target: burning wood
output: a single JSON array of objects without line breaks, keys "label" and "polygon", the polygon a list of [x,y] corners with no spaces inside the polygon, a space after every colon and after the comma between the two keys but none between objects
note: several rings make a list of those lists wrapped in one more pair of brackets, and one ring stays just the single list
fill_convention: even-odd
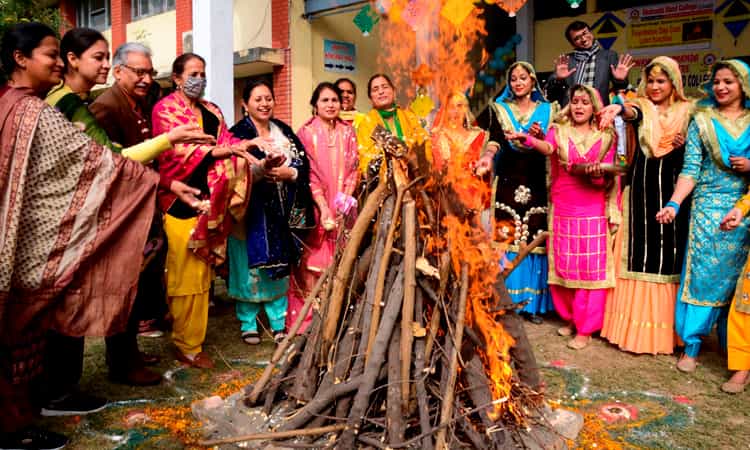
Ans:
[{"label": "burning wood", "polygon": [[[328,446],[345,449],[361,447],[446,449],[467,446],[486,448],[514,448],[528,442],[527,429],[541,419],[538,411],[543,405],[537,368],[523,329],[515,313],[506,314],[502,307],[511,305],[499,265],[501,255],[473,211],[452,203],[462,201],[451,189],[451,179],[437,180],[409,172],[407,160],[424,149],[405,147],[380,128],[373,137],[387,147],[383,164],[387,164],[374,191],[370,194],[345,244],[339,248],[333,266],[321,277],[285,341],[277,348],[268,367],[245,399],[246,406],[264,405],[267,413],[287,412],[274,432],[262,434],[262,439],[286,439],[297,436],[296,446],[329,432]],[[316,304],[313,322],[304,336],[295,336],[307,308]],[[363,239],[372,228],[373,236],[369,243]]]}]

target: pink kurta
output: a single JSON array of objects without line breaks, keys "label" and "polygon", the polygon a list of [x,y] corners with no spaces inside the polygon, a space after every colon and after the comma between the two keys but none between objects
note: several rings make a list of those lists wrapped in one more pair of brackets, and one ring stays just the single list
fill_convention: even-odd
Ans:
[{"label": "pink kurta", "polygon": [[[616,142],[609,135],[591,136],[592,144],[579,139],[578,148],[567,128],[565,135],[569,142],[559,145],[557,139],[562,125],[550,129],[546,139],[555,150],[551,156],[550,214],[549,267],[549,281],[555,306],[561,317],[574,323],[579,334],[587,335],[601,328],[607,292],[609,288],[614,287],[614,272],[610,225],[619,222],[619,213],[616,202],[616,185],[606,186],[604,178],[591,178],[585,175],[574,175],[570,171],[573,165],[597,162],[610,163],[614,161]],[[587,148],[582,152],[579,147]]]},{"label": "pink kurta", "polygon": [[[314,198],[323,196],[334,218],[343,216],[338,228],[330,231],[324,230],[319,211],[316,207],[316,226],[305,239],[303,254],[299,265],[293,268],[290,286],[287,320],[287,328],[291,327],[304,303],[305,298],[320,275],[332,262],[341,226],[348,228],[352,226],[357,213],[356,206],[352,207],[348,214],[343,214],[341,200],[352,196],[359,180],[358,161],[358,146],[354,129],[342,120],[337,120],[334,130],[329,133],[329,128],[321,119],[316,116],[306,122],[297,133],[306,150],[311,167],[310,186]],[[310,319],[308,316],[299,332],[304,332]]]}]

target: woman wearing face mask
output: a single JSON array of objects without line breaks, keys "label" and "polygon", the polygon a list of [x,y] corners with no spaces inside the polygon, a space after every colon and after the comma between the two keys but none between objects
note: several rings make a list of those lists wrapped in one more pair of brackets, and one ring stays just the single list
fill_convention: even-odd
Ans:
[{"label": "woman wearing face mask", "polygon": [[623,196],[624,215],[621,246],[615,253],[623,252],[617,262],[619,266],[617,282],[613,297],[608,301],[601,335],[624,350],[636,353],[672,353],[674,348],[674,309],[687,236],[689,211],[687,207],[682,209],[676,220],[670,225],[661,225],[655,218],[657,211],[671,198],[678,175],[683,166],[685,136],[694,105],[685,97],[678,63],[669,57],[657,57],[644,68],[636,100],[623,105],[611,105],[604,109],[604,116],[620,112],[624,119],[636,123],[638,137],[631,167],[625,179],[626,187]]},{"label": "woman wearing face mask", "polygon": [[8,82],[0,87],[0,113],[5,120],[0,131],[0,173],[4,174],[0,188],[0,237],[0,251],[3,273],[0,280],[0,448],[58,449],[67,443],[66,437],[29,427],[38,411],[30,403],[32,383],[44,369],[45,333],[51,329],[69,336],[103,336],[124,330],[134,295],[149,224],[152,219],[158,176],[140,164],[121,157],[96,143],[42,100],[50,89],[61,81],[63,65],[55,32],[45,25],[31,22],[12,26],[4,32],[0,46],[0,60]]},{"label": "woman wearing face mask", "polygon": [[244,342],[251,345],[259,344],[261,340],[256,318],[262,305],[269,319],[274,341],[278,343],[285,337],[285,325],[288,303],[289,279],[291,267],[299,263],[306,234],[315,226],[313,203],[310,187],[310,164],[303,144],[288,125],[273,117],[275,101],[271,87],[266,81],[254,81],[245,87],[242,95],[247,116],[230,130],[238,138],[251,140],[252,154],[262,162],[266,176],[255,178],[250,203],[243,221],[237,224],[229,240],[229,295],[236,300],[236,312],[241,324],[241,336]]},{"label": "woman wearing face mask", "polygon": [[[287,327],[291,327],[311,290],[323,271],[331,264],[338,241],[346,235],[342,232],[352,227],[357,214],[357,202],[352,195],[359,181],[358,160],[358,148],[354,128],[339,118],[341,106],[339,89],[332,83],[324,82],[319,84],[313,92],[310,102],[314,115],[298,130],[297,135],[306,150],[310,165],[310,186],[317,211],[316,227],[306,236],[301,261],[293,267],[290,281],[288,314],[286,319]],[[312,317],[311,311],[298,332],[304,333]]]},{"label": "woman wearing face mask", "polygon": [[[549,103],[544,97],[533,67],[525,62],[515,62],[508,70],[506,87],[490,109],[490,144],[486,153],[477,164],[477,172],[482,173],[490,170],[494,154],[495,218],[498,222],[496,229],[500,234],[499,238],[511,242],[506,257],[512,262],[521,246],[528,244],[539,234],[547,229],[547,205],[546,158],[541,154],[525,146],[522,142],[504,140],[503,130],[530,134],[542,139],[558,111],[558,103]],[[520,313],[534,323],[542,323],[540,315],[554,310],[547,281],[548,264],[545,246],[539,246],[527,256],[505,281],[512,300],[516,303],[526,303]]]},{"label": "woman wearing face mask", "polygon": [[[399,107],[395,100],[395,90],[393,84],[388,76],[384,74],[375,74],[368,80],[368,95],[372,103],[373,109],[364,116],[357,129],[357,137],[359,145],[359,167],[363,177],[377,175],[381,169],[383,154],[382,150],[376,146],[371,137],[374,129],[379,125],[387,129],[392,135],[397,137],[404,142],[410,150],[416,145],[424,145],[426,162],[431,165],[431,143],[426,132],[415,114],[409,110]],[[409,155],[410,159],[415,160],[417,155]]]},{"label": "woman wearing face mask", "polygon": [[[578,333],[567,345],[572,349],[582,349],[588,344],[592,333],[601,329],[608,290],[614,286],[614,264],[612,252],[612,231],[620,222],[620,212],[617,205],[617,187],[613,179],[602,170],[601,163],[614,163],[616,144],[616,137],[613,128],[600,129],[595,116],[603,107],[597,91],[588,86],[576,85],[570,91],[571,101],[561,113],[543,141],[523,133],[511,132],[506,134],[509,140],[519,142],[550,157],[550,237],[548,241],[550,290],[556,311],[570,324],[558,330],[559,335],[567,336]],[[584,169],[582,173],[575,168],[582,165]]]},{"label": "woman wearing face mask", "polygon": [[204,58],[188,52],[174,60],[172,76],[176,91],[157,102],[152,113],[153,133],[162,133],[183,124],[193,124],[215,138],[217,145],[195,144],[179,144],[159,156],[159,171],[173,179],[177,179],[200,191],[203,214],[198,214],[193,208],[162,188],[159,193],[159,206],[165,213],[164,227],[168,238],[167,273],[167,291],[169,307],[174,320],[172,336],[177,349],[177,359],[198,368],[213,368],[213,363],[202,347],[207,327],[210,284],[213,277],[212,266],[220,264],[226,257],[226,239],[231,229],[232,217],[238,218],[243,216],[248,188],[247,164],[257,163],[246,151],[252,143],[234,138],[227,128],[218,106],[201,98],[206,85]]},{"label": "woman wearing face mask", "polygon": [[663,224],[672,224],[685,199],[692,193],[691,211],[686,254],[675,312],[675,329],[685,345],[684,353],[676,365],[683,372],[695,371],[702,336],[708,335],[716,323],[721,347],[726,347],[727,316],[736,285],[750,246],[749,220],[737,218],[731,231],[722,232],[718,229],[727,207],[744,194],[750,169],[750,115],[747,100],[750,93],[750,79],[748,65],[738,60],[727,60],[716,63],[711,69],[711,78],[705,87],[708,97],[699,103],[688,129],[684,164],[671,198],[657,214],[656,219]]}]

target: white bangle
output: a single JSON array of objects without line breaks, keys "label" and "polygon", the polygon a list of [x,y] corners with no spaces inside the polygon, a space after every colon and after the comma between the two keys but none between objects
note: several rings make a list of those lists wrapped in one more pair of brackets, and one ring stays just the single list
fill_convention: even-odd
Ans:
[{"label": "white bangle", "polygon": [[292,170],[292,175],[290,180],[292,181],[296,181],[298,177],[298,171],[296,168],[290,167],[290,170]]}]

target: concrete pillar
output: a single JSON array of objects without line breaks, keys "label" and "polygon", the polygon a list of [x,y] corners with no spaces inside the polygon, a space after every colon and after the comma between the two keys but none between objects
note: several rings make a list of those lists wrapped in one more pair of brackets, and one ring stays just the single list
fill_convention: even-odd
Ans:
[{"label": "concrete pillar", "polygon": [[530,62],[535,65],[534,56],[534,0],[528,0],[525,4],[517,13],[516,24],[516,33],[522,36],[523,40],[516,48],[517,60]]},{"label": "concrete pillar", "polygon": [[217,104],[225,115],[229,126],[233,122],[234,100],[233,49],[233,0],[193,0],[192,10],[193,14],[193,44],[194,52],[206,59],[207,88],[205,94],[205,98]]}]

